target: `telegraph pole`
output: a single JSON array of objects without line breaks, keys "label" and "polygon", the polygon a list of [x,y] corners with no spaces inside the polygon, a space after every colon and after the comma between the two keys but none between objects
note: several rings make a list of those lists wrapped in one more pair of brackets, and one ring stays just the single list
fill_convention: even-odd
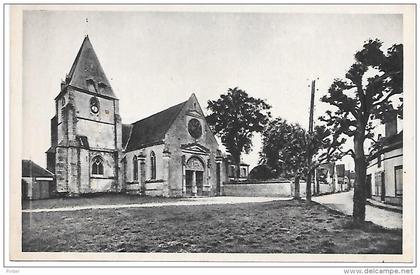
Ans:
[{"label": "telegraph pole", "polygon": [[[314,108],[315,88],[315,80],[312,80],[311,87],[310,111],[309,116],[309,127],[308,131],[310,136],[313,134],[314,126]],[[312,195],[311,184],[312,186],[312,171],[307,171],[306,188],[306,203],[310,203]],[[308,144],[307,152],[308,154],[308,168],[309,170],[312,162],[313,154],[311,150],[311,146]],[[313,188],[314,190],[314,194],[315,192],[315,188]]]},{"label": "telegraph pole", "polygon": [[314,112],[314,106],[315,88],[315,80],[312,80],[311,87],[311,95],[310,108],[309,125],[309,133],[311,134],[313,133],[314,119],[313,120]]}]

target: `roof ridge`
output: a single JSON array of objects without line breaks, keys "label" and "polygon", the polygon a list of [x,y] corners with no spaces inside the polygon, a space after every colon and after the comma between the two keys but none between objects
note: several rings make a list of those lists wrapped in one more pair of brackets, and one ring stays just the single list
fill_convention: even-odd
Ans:
[{"label": "roof ridge", "polygon": [[150,146],[152,144],[163,141],[168,131],[174,122],[176,118],[178,118],[188,100],[183,102],[182,102],[165,109],[159,112],[137,121],[131,124],[132,128],[130,134],[125,151],[131,151],[142,148]]},{"label": "roof ridge", "polygon": [[77,65],[79,61],[82,50],[84,46],[85,42],[88,38],[88,36],[86,36],[83,41],[81,45],[74,61],[72,65],[68,75],[69,79],[71,79],[72,78],[75,71]]},{"label": "roof ridge", "polygon": [[174,117],[172,119],[168,125],[167,129],[165,129],[164,134],[165,135],[172,125],[181,112],[185,105],[188,101],[188,100],[181,103],[174,106],[174,107],[180,105],[181,105],[178,111]]}]

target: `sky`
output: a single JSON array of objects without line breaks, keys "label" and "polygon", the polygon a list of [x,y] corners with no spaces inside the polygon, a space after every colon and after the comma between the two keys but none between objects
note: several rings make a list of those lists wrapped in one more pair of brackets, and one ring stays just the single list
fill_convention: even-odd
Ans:
[{"label": "sky", "polygon": [[[308,128],[310,92],[309,86],[312,79],[316,79],[315,118],[320,116],[330,107],[318,100],[324,95],[335,78],[343,78],[347,70],[354,61],[354,53],[362,47],[364,40],[378,38],[384,42],[384,49],[396,43],[402,43],[402,16],[389,14],[338,14],[199,12],[116,12],[94,11],[87,12],[63,11],[26,11],[23,18],[23,158],[30,159],[43,166],[47,166],[45,152],[50,146],[50,120],[54,115],[54,98],[59,92],[61,81],[69,71],[84,38],[87,33],[114,91],[120,102],[120,113],[123,123],[131,123],[186,100],[195,93],[204,112],[206,112],[207,101],[216,99],[229,88],[239,87],[252,96],[264,99],[272,106],[271,114]],[[243,160],[253,167],[258,163],[261,139],[258,134],[253,139],[254,148],[249,155],[243,155]],[[352,169],[352,161],[345,159],[346,167]]]}]

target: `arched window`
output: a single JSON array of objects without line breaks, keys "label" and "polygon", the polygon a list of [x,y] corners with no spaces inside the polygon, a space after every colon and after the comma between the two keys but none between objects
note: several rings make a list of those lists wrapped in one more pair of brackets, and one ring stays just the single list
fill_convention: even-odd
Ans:
[{"label": "arched window", "polygon": [[156,157],[154,152],[152,151],[150,154],[151,171],[151,179],[156,179]]},{"label": "arched window", "polygon": [[95,156],[92,160],[92,175],[102,175],[104,174],[103,159],[99,156]]},{"label": "arched window", "polygon": [[137,158],[135,155],[133,158],[133,180],[136,181],[138,180],[138,163]]}]

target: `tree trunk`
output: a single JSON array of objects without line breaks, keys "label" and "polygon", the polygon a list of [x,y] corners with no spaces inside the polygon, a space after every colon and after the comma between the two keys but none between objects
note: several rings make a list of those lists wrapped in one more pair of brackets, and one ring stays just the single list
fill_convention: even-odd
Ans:
[{"label": "tree trunk", "polygon": [[296,175],[294,179],[294,198],[296,199],[300,199],[300,175]]},{"label": "tree trunk", "polygon": [[312,173],[310,170],[307,174],[306,179],[306,203],[309,204],[310,204],[312,195],[311,192],[311,185]]},{"label": "tree trunk", "polygon": [[356,222],[363,222],[365,219],[366,194],[366,162],[364,152],[364,138],[359,136],[354,135],[354,149],[355,154],[354,158],[355,170],[354,195],[353,200],[353,217]]},{"label": "tree trunk", "polygon": [[240,154],[232,153],[231,153],[234,166],[235,164],[234,175],[234,180],[237,182],[240,176],[240,158],[241,160]]}]

